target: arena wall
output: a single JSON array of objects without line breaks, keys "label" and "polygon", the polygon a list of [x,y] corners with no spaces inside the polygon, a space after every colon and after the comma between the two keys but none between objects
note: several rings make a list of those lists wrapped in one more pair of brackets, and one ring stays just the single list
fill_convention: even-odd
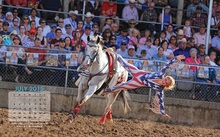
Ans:
[{"label": "arena wall", "polygon": [[[171,120],[165,118],[155,114],[149,110],[148,96],[146,95],[131,94],[132,101],[129,102],[132,110],[128,114],[124,114],[122,109],[121,102],[119,98],[113,106],[113,118],[133,118],[147,120],[162,122],[166,123],[181,124],[185,124],[195,126],[210,128],[216,128],[220,129],[220,103],[209,102],[193,100],[189,100],[172,98],[165,98],[165,104],[166,112],[171,116]],[[51,91],[51,110],[54,111],[66,111],[66,112],[70,111],[75,104],[75,101],[77,92],[77,88],[67,88],[66,90],[62,87],[54,87],[46,86],[45,91]],[[98,116],[102,115],[105,107],[105,99],[106,98],[94,95],[85,105],[80,112],[81,114],[94,115]],[[7,108],[8,106],[8,91],[15,91],[15,86],[18,86],[19,84],[5,82],[1,82],[0,85],[1,88],[0,93],[0,107]],[[66,95],[62,94],[66,92]]]}]

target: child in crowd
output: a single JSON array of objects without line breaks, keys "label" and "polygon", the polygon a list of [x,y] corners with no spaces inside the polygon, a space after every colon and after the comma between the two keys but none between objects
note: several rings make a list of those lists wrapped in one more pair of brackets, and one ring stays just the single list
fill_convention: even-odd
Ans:
[{"label": "child in crowd", "polygon": [[184,34],[186,38],[192,37],[192,36],[193,32],[192,34],[193,30],[190,25],[191,25],[191,24],[190,20],[186,20],[185,23],[185,24],[183,28]]},{"label": "child in crowd", "polygon": [[134,46],[136,50],[138,47],[137,48],[138,45],[138,39],[137,38],[138,34],[138,30],[136,29],[132,29],[129,37],[128,48],[130,46]]}]

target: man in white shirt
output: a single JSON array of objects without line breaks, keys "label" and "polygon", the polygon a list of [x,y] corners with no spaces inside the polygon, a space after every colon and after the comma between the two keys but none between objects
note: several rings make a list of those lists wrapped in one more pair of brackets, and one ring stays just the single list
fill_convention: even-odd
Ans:
[{"label": "man in white shirt", "polygon": [[91,32],[91,28],[87,26],[86,28],[85,26],[85,31],[81,38],[87,45],[88,40],[87,42],[87,37],[90,36],[92,36]]},{"label": "man in white shirt", "polygon": [[71,11],[73,10],[69,11],[69,13],[68,13],[70,17],[64,19],[64,27],[66,24],[70,24],[72,28],[72,31],[76,29],[77,27],[76,18],[77,20],[78,11],[77,10]]}]

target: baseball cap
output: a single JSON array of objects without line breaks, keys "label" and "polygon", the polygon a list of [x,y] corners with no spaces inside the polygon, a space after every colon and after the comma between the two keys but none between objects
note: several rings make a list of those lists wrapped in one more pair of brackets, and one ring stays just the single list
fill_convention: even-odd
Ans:
[{"label": "baseball cap", "polygon": [[135,49],[135,47],[134,46],[130,46],[129,45],[128,50],[131,49]]},{"label": "baseball cap", "polygon": [[5,25],[9,26],[9,23],[5,21],[4,23],[3,21],[3,26],[7,26]]},{"label": "baseball cap", "polygon": [[121,44],[126,44],[127,46],[127,41],[126,40],[122,40]]},{"label": "baseball cap", "polygon": [[71,27],[71,24],[67,24],[66,23],[65,28],[70,27]]},{"label": "baseball cap", "polygon": [[36,34],[36,29],[33,28],[29,30],[29,33],[32,34]]},{"label": "baseball cap", "polygon": [[56,28],[58,26],[55,24],[51,24],[51,28]]},{"label": "baseball cap", "polygon": [[59,42],[65,42],[65,39],[61,38],[60,38]]},{"label": "baseball cap", "polygon": [[91,29],[90,30],[92,29],[88,26],[87,27],[86,25],[85,30],[87,29]]},{"label": "baseball cap", "polygon": [[146,42],[149,41],[147,42],[152,42],[151,36],[150,38],[149,36],[146,40]]}]

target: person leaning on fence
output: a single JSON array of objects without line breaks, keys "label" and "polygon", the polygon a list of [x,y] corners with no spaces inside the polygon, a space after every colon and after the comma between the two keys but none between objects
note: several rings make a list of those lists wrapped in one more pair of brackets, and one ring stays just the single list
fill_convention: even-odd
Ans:
[{"label": "person leaning on fence", "polygon": [[134,66],[130,64],[119,55],[118,56],[118,60],[123,67],[132,75],[132,79],[126,82],[124,82],[114,87],[111,87],[105,90],[102,94],[114,93],[123,90],[135,89],[137,88],[144,87],[148,86],[158,91],[157,92],[153,102],[151,105],[151,110],[156,113],[159,114],[160,114],[168,118],[170,118],[170,116],[169,115],[165,113],[164,102],[163,100],[164,96],[164,91],[171,90],[174,88],[175,84],[175,80],[170,76],[165,76],[166,71],[176,60],[180,61],[186,58],[184,57],[186,56],[180,55],[174,58],[167,62],[165,66],[158,72],[147,72],[143,70],[140,70]]}]

